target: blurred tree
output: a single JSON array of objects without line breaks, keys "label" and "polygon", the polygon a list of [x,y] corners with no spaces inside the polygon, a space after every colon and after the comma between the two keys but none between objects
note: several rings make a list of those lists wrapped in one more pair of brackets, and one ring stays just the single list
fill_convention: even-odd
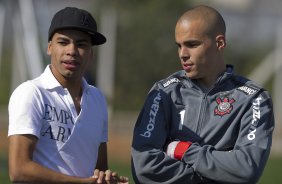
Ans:
[{"label": "blurred tree", "polygon": [[[118,17],[118,24],[116,74],[114,108],[121,110],[138,110],[142,105],[146,95],[153,83],[180,69],[179,60],[177,54],[177,49],[174,38],[174,32],[175,24],[180,15],[192,6],[191,2],[183,0],[179,0],[176,4],[174,1],[165,1],[157,0],[151,1],[147,0],[139,1],[132,1],[121,0],[116,5]],[[235,43],[240,44],[240,42],[233,40],[227,40],[231,43],[226,50],[226,63],[233,64],[237,73],[247,76],[271,49],[274,49],[269,45],[258,45],[250,49],[240,50],[241,47],[233,44]],[[267,85],[269,91],[272,85]]]},{"label": "blurred tree", "polygon": [[118,36],[117,45],[116,82],[114,106],[116,109],[129,110],[135,110],[139,109],[143,103],[147,93],[155,81],[159,80],[180,69],[174,37],[174,30],[175,24],[178,18],[183,12],[189,8],[189,4],[184,0],[180,0],[176,3],[173,1],[163,1],[159,0],[151,1],[147,0],[143,1],[125,1],[119,1],[118,8]]},{"label": "blurred tree", "polygon": [[2,59],[3,61],[0,70],[0,105],[3,105],[8,104],[10,92],[10,88],[11,74],[11,61],[11,50],[7,48],[4,48],[3,51]]},{"label": "blurred tree", "polygon": [[[92,8],[99,25],[101,24],[99,17],[101,11],[110,6],[116,9],[117,16],[117,28],[115,78],[115,84],[114,109],[123,110],[139,110],[143,103],[146,95],[154,82],[159,80],[180,69],[181,70],[174,38],[174,30],[176,22],[180,15],[192,6],[193,1],[181,0],[176,1],[150,0],[130,0],[132,1],[124,0],[115,1],[107,0],[98,0],[93,2]],[[226,62],[234,65],[237,73],[248,75],[274,46],[263,44],[259,45],[255,45],[255,48],[247,47],[241,47],[233,43],[242,44],[242,42],[237,40],[228,40],[228,46],[226,50]],[[10,71],[11,49],[6,43],[5,48],[8,51],[3,51],[3,64],[1,67],[0,86],[2,90],[0,92],[0,104],[7,104],[9,98]],[[90,71],[88,76],[91,80],[91,83],[95,84],[96,61],[89,67]],[[49,58],[45,57],[45,64],[49,63]],[[271,89],[271,85],[267,85],[267,89]]]},{"label": "blurred tree", "polygon": [[[243,50],[238,50],[239,46],[236,46],[232,44],[225,49],[225,62],[234,66],[235,70],[236,73],[242,75],[246,77],[259,65],[261,61],[263,61],[266,56],[275,48],[269,44],[265,43],[264,45],[260,45],[254,46],[251,48]],[[269,91],[272,92],[272,84],[273,76],[263,87]],[[231,43],[236,43],[235,39],[227,42]],[[237,43],[238,45],[238,40]]]}]

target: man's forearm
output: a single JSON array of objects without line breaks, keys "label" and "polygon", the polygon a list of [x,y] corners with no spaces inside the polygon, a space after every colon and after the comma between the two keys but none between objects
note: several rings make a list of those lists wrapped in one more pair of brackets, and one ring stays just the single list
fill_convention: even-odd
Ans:
[{"label": "man's forearm", "polygon": [[71,176],[70,176],[51,170],[36,163],[32,161],[22,165],[21,167],[10,169],[10,178],[13,183],[19,183],[17,182],[28,183],[40,183],[45,184],[43,183],[54,184],[66,184],[64,183],[73,184],[83,184],[92,183],[96,181],[98,179],[90,178],[82,178]]}]

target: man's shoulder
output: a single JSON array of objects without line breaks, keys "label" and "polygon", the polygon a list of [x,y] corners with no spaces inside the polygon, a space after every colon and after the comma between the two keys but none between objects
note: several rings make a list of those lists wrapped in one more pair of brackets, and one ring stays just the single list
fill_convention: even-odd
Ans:
[{"label": "man's shoulder", "polygon": [[247,95],[253,95],[259,92],[265,91],[266,92],[268,91],[265,89],[259,84],[252,80],[240,75],[234,75],[232,79],[234,83],[235,83],[237,87],[236,90],[238,90],[242,92]]},{"label": "man's shoulder", "polygon": [[85,94],[91,98],[96,98],[94,99],[103,101],[103,103],[106,103],[106,99],[105,101],[106,97],[105,96],[100,89],[93,85],[87,84],[85,85],[84,86]]},{"label": "man's shoulder", "polygon": [[157,82],[157,85],[161,88],[166,89],[173,88],[177,85],[181,83],[181,79],[183,78],[183,71],[178,71],[165,78]]},{"label": "man's shoulder", "polygon": [[36,89],[36,83],[35,85],[34,80],[29,80],[25,81],[18,85],[14,90],[14,92],[22,93],[31,91],[35,91]]},{"label": "man's shoulder", "polygon": [[93,85],[89,84],[85,82],[84,81],[83,87],[84,85],[84,90],[86,90],[88,94],[95,95],[100,94],[98,95],[103,95],[102,91],[97,87]]}]

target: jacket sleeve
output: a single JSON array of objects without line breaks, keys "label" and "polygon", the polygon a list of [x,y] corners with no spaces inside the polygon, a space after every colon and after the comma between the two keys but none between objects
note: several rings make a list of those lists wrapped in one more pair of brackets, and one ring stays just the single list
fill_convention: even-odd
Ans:
[{"label": "jacket sleeve", "polygon": [[217,183],[242,183],[251,184],[257,182],[263,171],[270,153],[272,141],[272,135],[274,128],[274,117],[271,96],[265,91],[251,101],[251,108],[247,109],[242,116],[240,124],[240,128],[237,140],[233,150],[227,151],[216,150],[212,145],[201,145],[194,143],[186,152],[182,160],[184,163],[191,164],[195,171],[205,177],[215,181]]},{"label": "jacket sleeve", "polygon": [[180,161],[175,160],[166,155],[164,149],[168,136],[169,132],[168,128],[169,110],[170,107],[166,98],[165,93],[159,90],[152,90],[149,94],[142,110],[137,120],[134,131],[132,146],[132,172],[135,183],[157,184],[166,183],[166,184],[173,183],[181,184],[184,183],[197,183],[197,180],[202,180],[194,175],[194,169],[190,165]]}]

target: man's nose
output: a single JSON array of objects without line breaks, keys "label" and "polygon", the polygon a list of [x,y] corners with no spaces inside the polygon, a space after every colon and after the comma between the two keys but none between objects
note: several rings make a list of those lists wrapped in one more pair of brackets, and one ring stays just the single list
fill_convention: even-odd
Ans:
[{"label": "man's nose", "polygon": [[190,58],[189,50],[185,47],[181,47],[180,49],[179,47],[179,56],[182,60],[186,60]]},{"label": "man's nose", "polygon": [[67,54],[70,55],[76,55],[77,51],[77,48],[75,44],[74,43],[70,43],[69,45],[68,43],[67,50]]}]

